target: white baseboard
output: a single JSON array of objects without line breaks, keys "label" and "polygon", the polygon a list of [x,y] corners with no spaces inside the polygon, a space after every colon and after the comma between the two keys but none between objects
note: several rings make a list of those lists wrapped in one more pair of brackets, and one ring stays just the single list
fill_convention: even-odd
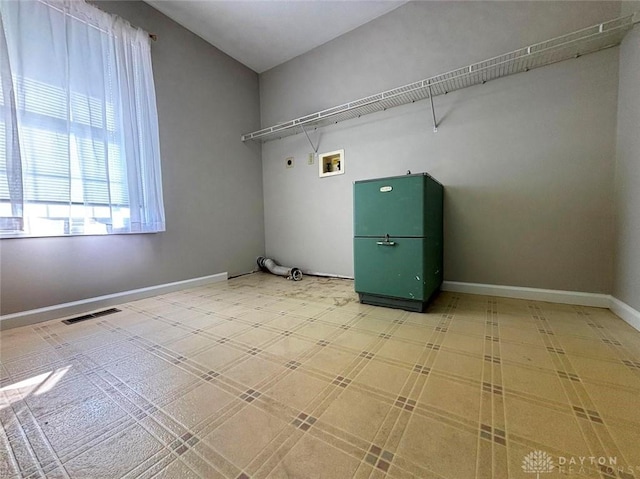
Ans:
[{"label": "white baseboard", "polygon": [[[111,294],[37,309],[0,316],[0,329],[8,329],[77,314],[84,314],[102,308],[157,295],[227,280],[229,275],[225,272],[218,274]],[[640,312],[623,302],[609,295],[601,294],[496,285],[444,281],[441,289],[444,291],[542,301],[596,307],[607,308],[640,332]],[[354,279],[346,276],[307,271],[307,275],[335,277],[346,279]]]},{"label": "white baseboard", "polygon": [[605,308],[609,308],[610,304],[610,296],[605,294],[589,293],[521,287],[484,284],[444,281],[441,289],[444,291],[455,292],[522,299],[587,306]]},{"label": "white baseboard", "polygon": [[85,313],[101,308],[114,305],[189,288],[227,280],[229,275],[225,272],[208,276],[153,286],[71,302],[0,316],[0,329],[6,329],[23,326],[76,314]]},{"label": "white baseboard", "polygon": [[637,330],[640,331],[640,311],[635,310],[634,308],[612,296],[610,298],[610,307],[611,311],[622,319]]},{"label": "white baseboard", "polygon": [[610,295],[603,294],[519,287],[458,282],[444,281],[441,289],[444,291],[513,298],[522,299],[595,307],[607,308],[638,331],[640,331],[640,312],[625,303]]}]

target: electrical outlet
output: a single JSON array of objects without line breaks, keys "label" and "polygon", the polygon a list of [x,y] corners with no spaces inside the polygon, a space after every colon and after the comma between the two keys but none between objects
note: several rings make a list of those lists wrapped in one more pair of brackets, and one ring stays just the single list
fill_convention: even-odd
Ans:
[{"label": "electrical outlet", "polygon": [[294,166],[294,159],[293,157],[289,157],[285,159],[285,164],[286,168],[293,168]]},{"label": "electrical outlet", "polygon": [[308,165],[313,165],[314,163],[314,153],[309,153],[308,158]]}]

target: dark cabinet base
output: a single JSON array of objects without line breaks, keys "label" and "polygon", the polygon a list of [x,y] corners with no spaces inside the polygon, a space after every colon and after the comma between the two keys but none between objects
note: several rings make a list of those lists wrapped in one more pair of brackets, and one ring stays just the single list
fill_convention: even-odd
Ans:
[{"label": "dark cabinet base", "polygon": [[413,312],[424,312],[426,309],[431,299],[439,292],[437,290],[428,300],[424,301],[399,298],[395,298],[377,295],[362,293],[358,293],[360,302],[363,304],[400,309]]}]

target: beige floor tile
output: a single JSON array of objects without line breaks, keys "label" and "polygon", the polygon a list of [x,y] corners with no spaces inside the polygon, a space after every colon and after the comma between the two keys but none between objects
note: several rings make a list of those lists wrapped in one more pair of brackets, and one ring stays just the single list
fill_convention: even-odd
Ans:
[{"label": "beige floor tile", "polygon": [[300,302],[293,300],[283,299],[275,292],[270,291],[269,293],[272,294],[274,298],[277,298],[277,301],[262,306],[262,310],[275,312],[279,314],[285,314],[289,313],[295,309],[300,308]]},{"label": "beige floor tile", "polygon": [[605,388],[586,383],[585,387],[590,397],[594,402],[601,417],[606,421],[607,418],[617,418],[624,422],[629,422],[634,423],[636,427],[640,427],[640,390],[630,391],[614,388]]},{"label": "beige floor tile", "polygon": [[311,436],[306,433],[267,477],[271,479],[289,479],[296,478],[317,479],[348,478],[353,476],[360,463],[357,459]]},{"label": "beige floor tile", "polygon": [[326,324],[318,322],[310,323],[303,328],[297,330],[296,333],[309,338],[314,339],[324,339],[333,334],[344,331],[331,324]]},{"label": "beige floor tile", "polygon": [[71,342],[72,341],[76,341],[92,335],[104,332],[104,329],[92,321],[83,322],[67,325],[59,321],[53,321],[46,324],[56,334],[65,341]]},{"label": "beige floor tile", "polygon": [[568,399],[561,382],[557,375],[552,372],[548,373],[511,365],[502,365],[503,382],[503,388],[524,393],[559,402],[567,403]]},{"label": "beige floor tile", "polygon": [[245,322],[267,324],[280,316],[278,313],[270,311],[250,310],[236,316],[241,319]]},{"label": "beige floor tile", "polygon": [[165,345],[165,347],[175,352],[186,357],[190,357],[196,354],[212,347],[217,344],[215,341],[202,335],[191,334],[183,338],[171,342]]},{"label": "beige floor tile", "polygon": [[129,333],[136,335],[145,335],[148,333],[152,333],[165,327],[169,327],[168,323],[155,319],[149,318],[145,321],[139,322],[133,325],[127,326],[126,329]]},{"label": "beige floor tile", "polygon": [[470,353],[480,356],[484,354],[485,346],[485,338],[483,337],[472,336],[464,334],[459,334],[449,331],[445,336],[441,344],[441,346],[452,350]]},{"label": "beige floor tile", "polygon": [[34,354],[24,355],[12,360],[4,361],[2,363],[4,367],[11,377],[15,379],[28,377],[31,372],[38,371],[38,375],[42,373],[44,369],[54,369],[54,365],[61,365],[60,363],[64,362],[64,358],[57,353],[55,349],[45,352],[39,352]]},{"label": "beige floor tile", "polygon": [[84,355],[92,360],[97,364],[104,366],[109,363],[116,362],[125,358],[142,352],[142,348],[130,341],[119,341],[112,343],[103,343],[102,347],[93,349],[83,352]]},{"label": "beige floor tile", "polygon": [[386,404],[363,393],[353,390],[347,389],[338,396],[336,400],[332,402],[328,409],[321,415],[319,419],[365,440],[371,442],[374,438],[384,419],[390,408],[390,404]]},{"label": "beige floor tile", "polygon": [[169,367],[171,363],[145,351],[141,351],[133,355],[127,356],[115,362],[104,365],[105,369],[123,381],[127,382],[139,380],[142,380]]},{"label": "beige floor tile", "polygon": [[72,477],[85,478],[111,478],[120,477],[140,464],[162,448],[161,444],[139,425],[135,425],[117,434],[102,442],[80,455],[65,464],[65,468]]},{"label": "beige floor tile", "polygon": [[394,320],[400,319],[405,316],[408,312],[398,309],[387,308],[381,307],[375,307],[367,312],[367,316],[374,317],[391,322]]},{"label": "beige floor tile", "polygon": [[91,439],[102,436],[108,432],[110,425],[126,417],[126,412],[113,401],[104,396],[93,396],[78,403],[72,403],[50,414],[42,416],[37,420],[52,447],[58,454],[70,451]]},{"label": "beige floor tile", "polygon": [[623,454],[624,458],[619,458],[619,462],[624,466],[631,466],[637,478],[640,472],[640,447],[637,446],[640,444],[640,426],[629,424],[624,424],[620,425],[616,424],[608,427],[611,435]]},{"label": "beige floor tile", "polygon": [[625,323],[626,326],[624,330],[620,331],[609,329],[609,336],[622,344],[628,354],[629,354],[637,360],[640,360],[640,337],[635,330]]},{"label": "beige floor tile", "polygon": [[[325,305],[313,304],[308,304],[304,305],[299,305],[291,310],[292,314],[300,315],[304,317],[317,318],[321,316],[328,311],[329,307]],[[342,315],[339,316],[342,317]]]},{"label": "beige floor tile", "polygon": [[418,342],[428,342],[434,334],[433,326],[419,325],[411,323],[404,323],[393,333],[393,337],[399,339],[405,339]]},{"label": "beige floor tile", "polygon": [[221,322],[216,324],[206,331],[218,337],[226,337],[228,338],[236,335],[251,328],[251,326],[247,324],[234,321],[230,320],[230,321]]},{"label": "beige floor tile", "polygon": [[216,316],[200,311],[193,309],[181,309],[167,314],[161,313],[163,319],[172,323],[177,322],[185,325],[191,328],[199,328],[204,329],[210,326],[218,320]]},{"label": "beige floor tile", "polygon": [[191,330],[199,329],[206,330],[214,327],[226,321],[227,320],[218,315],[212,314],[200,314],[200,315],[193,317],[180,321],[183,325]]},{"label": "beige floor tile", "polygon": [[[498,322],[501,327],[514,327],[526,329],[533,327],[537,327],[536,321],[532,318],[531,313],[510,313],[500,312],[497,316]],[[479,312],[476,312],[475,315],[479,314]]]},{"label": "beige floor tile", "polygon": [[526,328],[507,326],[503,326],[501,325],[499,329],[499,336],[503,343],[507,342],[510,343],[525,343],[538,348],[546,348],[545,344],[537,327],[533,326],[530,328]]},{"label": "beige floor tile", "polygon": [[286,368],[280,364],[253,356],[248,359],[243,361],[225,372],[226,376],[248,387],[254,386],[261,382],[267,381],[282,373]]},{"label": "beige floor tile", "polygon": [[84,353],[94,349],[103,347],[106,344],[116,343],[126,339],[126,336],[114,331],[103,331],[96,334],[84,337],[78,340],[72,341],[71,344],[74,350]]},{"label": "beige floor tile", "polygon": [[183,329],[168,325],[169,324],[163,324],[161,327],[154,330],[145,332],[144,337],[150,341],[157,344],[166,344],[188,336],[191,334]]},{"label": "beige floor tile", "polygon": [[[222,315],[227,316],[227,312],[231,313],[234,309],[235,305],[231,300],[228,301],[224,298],[219,298],[211,301],[207,301],[200,304],[198,308],[200,312],[204,311],[218,315]],[[188,318],[183,317],[182,321],[188,321]]]},{"label": "beige floor tile", "polygon": [[365,330],[369,331],[376,334],[386,332],[395,325],[390,319],[382,319],[370,314],[368,314],[359,319],[353,326],[358,329]]},{"label": "beige floor tile", "polygon": [[200,380],[192,374],[178,367],[173,365],[155,374],[142,379],[130,382],[129,387],[144,397],[149,401],[156,405],[161,405],[165,404],[177,395],[183,395],[188,387]]},{"label": "beige floor tile", "polygon": [[57,375],[55,372],[50,375],[25,399],[32,413],[37,417],[57,411],[59,408],[67,406],[74,403],[79,403],[95,398],[101,397],[103,393],[100,389],[80,375],[75,374],[70,370],[67,374],[63,368]]},{"label": "beige floor tile", "polygon": [[355,352],[351,353],[342,351],[338,351],[332,348],[325,347],[304,362],[304,365],[313,368],[319,369],[326,372],[337,375],[341,372],[357,359],[359,358],[359,353]]},{"label": "beige floor tile", "polygon": [[428,379],[426,384],[419,398],[418,402],[456,415],[472,421],[479,421],[480,399],[480,387],[457,382],[431,375]]},{"label": "beige floor tile", "polygon": [[512,361],[516,363],[520,363],[528,366],[532,366],[551,370],[555,370],[556,368],[553,363],[549,352],[544,348],[539,348],[523,344],[501,343],[500,346],[500,350],[501,358],[507,361]]},{"label": "beige floor tile", "polygon": [[139,312],[123,309],[119,314],[110,316],[109,322],[114,325],[126,329],[134,325],[148,320],[149,316]]},{"label": "beige floor tile", "polygon": [[439,323],[441,319],[441,314],[437,313],[431,311],[431,308],[429,308],[426,313],[408,312],[404,314],[403,318],[406,324],[412,324],[416,326],[424,327],[428,328],[432,328],[436,327]]},{"label": "beige floor tile", "polygon": [[556,449],[576,455],[589,456],[589,449],[584,440],[576,417],[571,413],[571,409],[567,405],[567,413],[565,414],[520,399],[507,396],[505,400],[506,421],[508,426],[507,433],[517,435],[537,442],[541,444],[547,444]]},{"label": "beige floor tile", "polygon": [[[7,329],[0,330],[0,346],[6,346],[10,344],[17,346],[28,347],[30,343],[36,344],[43,341],[40,334],[32,329],[28,326],[19,328]],[[42,326],[50,324],[52,322],[43,322],[37,326]],[[59,320],[54,322],[58,324]]]},{"label": "beige floor tile", "polygon": [[256,408],[251,405],[248,405],[203,439],[207,443],[235,465],[241,469],[247,466],[278,434],[286,425],[283,421]]},{"label": "beige floor tile", "polygon": [[279,333],[270,331],[263,328],[250,328],[250,329],[237,335],[233,338],[235,341],[240,342],[250,347],[258,347],[267,343],[271,343],[278,340],[283,336]]},{"label": "beige floor tile", "polygon": [[415,364],[420,358],[425,349],[425,345],[418,345],[392,339],[387,339],[376,353],[376,355],[409,364]]},{"label": "beige floor tile", "polygon": [[208,418],[214,415],[219,410],[231,402],[235,398],[221,389],[211,384],[206,383],[199,386],[167,405],[163,407],[164,412],[173,418],[188,429]]},{"label": "beige floor tile", "polygon": [[548,322],[551,328],[556,335],[560,337],[567,336],[572,336],[581,337],[590,335],[593,331],[592,327],[587,324],[585,320],[579,320],[555,319],[551,318]]},{"label": "beige floor tile", "polygon": [[448,327],[448,331],[455,333],[484,338],[485,334],[486,326],[484,321],[478,321],[478,318],[461,319],[456,315],[454,319]]},{"label": "beige floor tile", "polygon": [[379,361],[369,361],[367,365],[361,370],[354,380],[361,384],[368,386],[393,395],[399,394],[409,375],[410,371],[407,369],[383,363]]},{"label": "beige floor tile", "polygon": [[2,332],[0,332],[0,362],[5,362],[18,359],[25,355],[37,353],[46,353],[55,351],[52,346],[44,340],[39,337],[31,335],[26,335],[25,339],[15,335],[13,338],[6,337],[2,338]]},{"label": "beige floor tile", "polygon": [[563,349],[570,355],[577,355],[585,357],[600,359],[610,359],[617,360],[620,356],[616,350],[608,346],[600,340],[585,339],[573,336],[564,336],[557,339]]},{"label": "beige floor tile", "polygon": [[477,445],[477,435],[413,414],[408,424],[401,441],[395,454],[418,465],[447,478],[470,478],[475,476]]},{"label": "beige floor tile", "polygon": [[344,333],[336,338],[332,343],[356,351],[362,351],[367,350],[378,341],[378,336],[372,333],[358,332],[349,330],[346,334]]},{"label": "beige floor tile", "polygon": [[[324,322],[332,323],[338,325],[346,324],[352,321],[358,314],[354,312],[337,309],[317,316],[320,319]],[[296,311],[296,313],[300,314],[300,311]]]},{"label": "beige floor tile", "polygon": [[190,358],[190,359],[203,366],[212,370],[218,370],[227,367],[246,355],[246,352],[245,352],[223,345],[218,344],[214,347],[206,350]]},{"label": "beige floor tile", "polygon": [[482,375],[483,363],[483,359],[474,357],[471,357],[456,353],[440,350],[437,355],[432,369],[445,373],[449,373],[479,381]]},{"label": "beige floor tile", "polygon": [[178,459],[176,459],[154,476],[153,475],[153,479],[172,479],[176,478],[185,479],[198,479],[202,476],[199,475],[186,465],[185,463]]},{"label": "beige floor tile", "polygon": [[[580,328],[579,335],[576,330],[572,331],[570,330],[566,331],[564,330],[555,332],[555,335],[561,340],[566,337],[573,337],[590,340],[601,340],[603,329],[589,327],[588,329],[584,328]],[[551,325],[552,329],[554,326],[554,322]]]},{"label": "beige floor tile", "polygon": [[289,336],[288,336],[264,349],[273,354],[281,356],[288,359],[294,359],[307,352],[312,348],[316,347],[316,343],[310,340],[306,340]]},{"label": "beige floor tile", "polygon": [[[467,427],[479,421],[482,381],[491,381],[488,366],[501,375],[504,405],[496,394],[483,403],[483,423],[500,424],[505,414],[508,449],[493,443],[495,457],[480,455],[480,477],[527,479],[533,475],[522,470],[522,458],[534,449],[518,441],[537,445],[535,449],[564,450],[568,454],[589,455],[581,424],[564,394],[566,386],[577,392],[584,388],[591,404],[576,404],[597,410],[606,425],[594,425],[604,445],[611,437],[626,463],[639,464],[640,417],[637,406],[640,393],[640,375],[629,360],[640,361],[640,334],[607,310],[539,302],[442,292],[423,314],[357,304],[352,281],[305,276],[304,281],[294,282],[262,272],[206,286],[179,291],[119,306],[122,311],[97,322],[92,320],[68,326],[58,320],[0,332],[0,422],[13,441],[9,448],[0,436],[0,463],[28,465],[59,452],[67,463],[48,472],[48,477],[76,477],[80,478],[137,476],[155,461],[167,458],[147,473],[158,478],[237,478],[256,456],[274,453],[282,440],[295,433],[301,440],[273,455],[271,477],[383,479],[385,471],[372,468],[363,458],[369,443],[388,448],[395,454],[386,477],[462,478],[475,477],[478,434]],[[430,376],[419,376],[418,407],[411,412],[392,406],[417,362],[431,367]],[[487,309],[496,308],[500,342],[491,344],[502,365],[484,361]],[[172,363],[147,350],[148,342],[162,343],[176,354],[195,360],[201,371],[193,374]],[[191,442],[187,449],[161,448],[189,430],[202,430],[206,441]],[[214,370],[239,386],[233,394],[218,383],[202,381],[200,372]],[[292,412],[321,416],[306,434],[292,425]],[[241,390],[257,389],[265,399],[248,403],[241,399]],[[146,417],[132,405],[146,406],[136,391],[161,409],[146,409]],[[354,380],[344,389],[332,384],[337,375]],[[557,370],[578,375],[582,382],[560,379]],[[236,411],[221,424],[211,423],[222,411]],[[323,430],[334,428],[347,443],[323,434]],[[547,351],[548,343],[565,350],[565,356]],[[560,477],[595,477],[566,470]],[[215,338],[191,334],[189,329],[203,329]],[[260,346],[266,354],[252,356],[248,349]],[[615,339],[622,344],[613,348],[601,338]],[[464,430],[454,427],[456,417],[468,425]],[[74,352],[82,352],[81,360],[64,359]],[[126,382],[103,392],[117,378]],[[554,336],[540,333],[540,326],[553,330]],[[62,350],[51,347],[55,343],[69,342]],[[440,351],[427,346],[427,341],[441,345]],[[46,454],[42,437],[54,451]],[[446,323],[448,333],[434,331]],[[224,345],[216,340],[223,337],[232,340]],[[42,337],[53,333],[51,345]],[[260,463],[253,463],[250,472],[259,470]],[[109,333],[113,325],[126,329]],[[331,341],[321,348],[320,340]]]},{"label": "beige floor tile", "polygon": [[[377,307],[361,303],[360,303],[358,299],[357,294],[354,293],[353,301],[345,302],[345,304],[341,305],[341,309],[348,311],[354,311],[360,313],[368,313]],[[353,291],[353,283],[348,290]]]},{"label": "beige floor tile", "polygon": [[290,314],[280,315],[275,319],[269,322],[269,326],[273,328],[277,328],[283,331],[291,331],[295,329],[301,325],[307,323],[304,318],[296,315]]},{"label": "beige floor tile", "polygon": [[570,357],[571,363],[579,377],[589,380],[589,379],[602,382],[640,389],[640,377],[620,361],[609,361],[579,357]]},{"label": "beige floor tile", "polygon": [[323,392],[329,385],[329,383],[306,374],[302,372],[293,371],[285,377],[281,379],[264,393],[284,404],[300,411],[305,411],[305,407],[317,396]]},{"label": "beige floor tile", "polygon": [[[225,479],[225,475],[208,462],[206,458],[208,456],[207,452],[208,446],[205,447],[202,443],[198,443],[192,448],[187,451],[181,456],[181,460],[191,469],[197,473],[199,478],[210,479]],[[182,479],[181,476],[170,476],[166,479]]]}]

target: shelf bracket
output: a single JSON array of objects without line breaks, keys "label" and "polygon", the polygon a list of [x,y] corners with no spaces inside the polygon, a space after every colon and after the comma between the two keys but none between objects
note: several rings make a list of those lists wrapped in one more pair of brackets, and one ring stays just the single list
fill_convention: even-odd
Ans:
[{"label": "shelf bracket", "polygon": [[318,142],[318,146],[314,146],[312,141],[309,136],[303,124],[301,127],[307,138],[315,154],[317,154],[319,146],[319,140]]},{"label": "shelf bracket", "polygon": [[434,133],[438,131],[437,127],[438,125],[437,123],[435,111],[432,92],[430,82],[428,84],[428,89],[430,102],[433,121],[433,129]]}]

